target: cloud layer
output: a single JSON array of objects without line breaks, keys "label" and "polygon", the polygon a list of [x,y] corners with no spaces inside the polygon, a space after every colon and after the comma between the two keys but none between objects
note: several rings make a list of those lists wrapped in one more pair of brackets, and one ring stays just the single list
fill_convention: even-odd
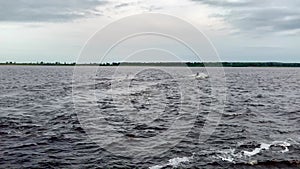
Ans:
[{"label": "cloud layer", "polygon": [[95,9],[100,5],[107,3],[102,0],[6,0],[8,1],[2,0],[4,1],[0,1],[0,21],[17,22],[52,22],[72,20],[78,18],[94,15],[98,15],[101,13]]},{"label": "cloud layer", "polygon": [[238,29],[244,32],[254,32],[252,31],[263,33],[279,33],[294,34],[300,32],[300,1],[290,0],[284,0],[286,1],[278,0],[262,0],[258,1],[250,0],[192,0],[194,1],[209,5],[215,7],[221,8],[227,12],[222,15],[218,15],[217,17],[221,17],[233,25]]}]

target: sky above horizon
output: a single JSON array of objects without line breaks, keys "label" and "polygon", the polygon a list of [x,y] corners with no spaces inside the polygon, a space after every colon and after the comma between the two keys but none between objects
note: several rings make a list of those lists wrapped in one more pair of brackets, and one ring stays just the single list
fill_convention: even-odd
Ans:
[{"label": "sky above horizon", "polygon": [[[216,0],[130,0],[123,1],[111,0],[15,0],[8,1],[0,0],[0,62],[12,61],[15,62],[38,62],[42,61],[47,62],[76,62],[78,56],[82,48],[94,33],[107,25],[125,17],[136,14],[149,13],[159,13],[171,15],[182,19],[192,24],[206,35],[214,45],[219,54],[220,61],[259,61],[300,62],[300,1],[294,0]],[[183,53],[187,62],[190,58],[188,53]],[[144,61],[154,61],[160,57],[159,53],[151,60]]]}]

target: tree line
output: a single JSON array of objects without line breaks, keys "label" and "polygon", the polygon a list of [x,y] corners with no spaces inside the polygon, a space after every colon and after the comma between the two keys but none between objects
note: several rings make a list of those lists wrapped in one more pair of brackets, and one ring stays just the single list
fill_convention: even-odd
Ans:
[{"label": "tree line", "polygon": [[0,65],[37,65],[58,66],[76,66],[74,65],[83,66],[176,66],[201,67],[300,67],[300,63],[293,63],[271,62],[123,62],[101,63],[93,63],[77,64],[74,62],[70,63],[64,62],[45,62],[41,61],[43,62],[29,63],[24,63],[10,62],[0,63]]}]

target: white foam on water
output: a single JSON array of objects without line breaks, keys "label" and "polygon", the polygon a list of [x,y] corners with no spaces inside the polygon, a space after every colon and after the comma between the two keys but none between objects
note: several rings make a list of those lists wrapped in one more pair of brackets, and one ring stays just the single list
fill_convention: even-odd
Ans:
[{"label": "white foam on water", "polygon": [[178,167],[181,163],[185,162],[189,162],[193,157],[193,156],[189,157],[177,157],[169,160],[167,164],[161,165],[156,165],[148,168],[151,169],[160,169],[167,166]]},{"label": "white foam on water", "polygon": [[285,141],[275,141],[270,144],[262,143],[261,144],[259,148],[256,148],[252,151],[243,151],[243,154],[247,156],[253,156],[259,153],[263,150],[269,150],[271,146],[279,146],[283,148],[285,148],[280,152],[283,153],[287,152],[289,151],[288,147],[292,145],[291,144]]},{"label": "white foam on water", "polygon": [[269,150],[269,149],[272,144],[261,143],[260,147],[258,148],[256,148],[252,151],[243,151],[242,153],[247,156],[253,156],[259,153],[263,150]]},{"label": "white foam on water", "polygon": [[156,166],[149,167],[149,169],[160,169],[164,167],[165,166],[160,165],[156,165]]},{"label": "white foam on water", "polygon": [[223,161],[226,161],[231,163],[235,163],[235,159],[243,157],[242,156],[242,154],[240,153],[235,153],[235,149],[231,149],[227,150],[219,151],[220,155],[217,155],[217,157]]},{"label": "white foam on water", "polygon": [[[285,153],[289,151],[289,147],[291,146],[290,141],[288,138],[286,141],[274,141],[268,144],[266,143],[260,143],[260,147],[253,149],[255,150],[249,151],[244,151],[236,152],[235,153],[236,149],[231,149],[227,150],[219,151],[220,154],[216,156],[217,158],[223,160],[221,161],[226,161],[232,163],[236,163],[236,161],[242,159],[246,159],[253,156],[258,154],[266,150],[270,150],[271,146],[275,146],[283,148],[284,149],[279,152],[284,153]],[[252,160],[249,164],[255,164]]]},{"label": "white foam on water", "polygon": [[280,152],[283,153],[284,153],[289,151],[288,147],[292,146],[291,145],[290,143],[286,142],[279,142],[275,141],[273,145],[275,145],[280,146],[284,148],[285,149]]},{"label": "white foam on water", "polygon": [[170,159],[168,164],[172,166],[177,167],[180,163],[184,162],[188,162],[189,161],[189,157],[184,157],[180,158],[179,157],[171,159]]},{"label": "white foam on water", "polygon": [[[255,150],[249,151],[242,151],[236,152],[236,149],[231,148],[226,150],[219,151],[219,155],[214,156],[214,158],[231,163],[235,163],[239,160],[241,160],[248,164],[254,165],[258,163],[257,160],[244,161],[245,160],[249,159],[249,157],[253,156],[262,152],[266,150],[270,150],[271,146],[279,146],[283,148],[284,149],[279,152],[284,153],[285,153],[289,151],[289,147],[291,146],[291,140],[294,142],[292,143],[298,143],[292,140],[292,139],[288,139],[285,141],[274,141],[268,144],[266,143],[260,143],[260,147],[253,149]],[[161,165],[156,165],[148,168],[151,169],[160,169],[167,166],[178,167],[181,163],[188,162],[194,157],[194,153],[193,156],[189,157],[177,157],[169,160],[168,163]],[[242,144],[238,145],[241,146]]]}]

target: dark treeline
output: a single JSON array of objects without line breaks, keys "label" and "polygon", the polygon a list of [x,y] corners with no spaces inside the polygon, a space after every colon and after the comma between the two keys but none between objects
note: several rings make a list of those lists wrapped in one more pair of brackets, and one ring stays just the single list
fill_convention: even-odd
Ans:
[{"label": "dark treeline", "polygon": [[188,62],[184,63],[174,62],[162,62],[158,63],[118,63],[119,65],[130,66],[179,66],[198,67],[242,67],[300,67],[300,63],[291,63],[271,62]]},{"label": "dark treeline", "polygon": [[187,65],[191,67],[201,67],[205,66],[210,67],[216,67],[220,66],[227,67],[300,67],[300,63],[290,63],[272,62],[219,62],[210,62],[204,63],[192,62],[188,62]]},{"label": "dark treeline", "polygon": [[71,66],[76,65],[75,61],[74,63],[70,63],[64,62],[63,63],[59,62],[40,62],[32,63],[34,62],[28,63],[24,63],[10,62],[6,62],[4,63],[0,63],[0,65],[43,65],[47,66],[47,65],[51,66],[56,65],[63,65],[61,66],[66,65],[67,67],[67,65]]},{"label": "dark treeline", "polygon": [[63,62],[65,63],[57,62],[46,62],[26,63],[7,62],[5,63],[0,63],[0,65],[36,65],[57,66],[76,66],[74,65],[81,66],[173,66],[177,66],[200,67],[222,67],[220,66],[227,67],[300,67],[300,63],[291,63],[271,62],[204,62],[206,63],[200,62],[188,62],[184,63],[176,62],[127,62],[99,63],[91,63],[83,64],[69,63]]}]

